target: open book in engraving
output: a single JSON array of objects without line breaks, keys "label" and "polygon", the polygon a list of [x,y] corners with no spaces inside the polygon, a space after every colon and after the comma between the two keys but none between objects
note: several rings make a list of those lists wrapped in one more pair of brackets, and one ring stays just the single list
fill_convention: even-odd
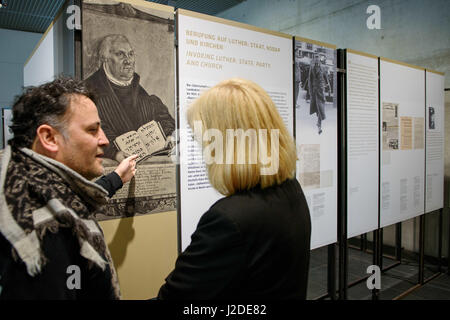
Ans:
[{"label": "open book in engraving", "polygon": [[136,131],[130,131],[115,138],[114,143],[118,149],[122,151],[127,155],[136,154],[138,155],[137,162],[141,161],[155,155],[167,154],[167,150],[165,147],[166,141],[166,137],[159,123],[153,120],[138,128]]}]

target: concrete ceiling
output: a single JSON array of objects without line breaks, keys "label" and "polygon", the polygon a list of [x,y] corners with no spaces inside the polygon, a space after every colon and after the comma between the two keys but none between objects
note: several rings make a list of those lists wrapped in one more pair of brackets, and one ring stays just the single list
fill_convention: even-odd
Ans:
[{"label": "concrete ceiling", "polygon": [[[66,0],[0,0],[4,5],[0,10],[0,28],[40,33],[44,33],[65,1]],[[146,0],[148,1],[172,6],[176,8],[180,8],[211,15],[215,15],[246,0],[152,0],[154,1]]]}]

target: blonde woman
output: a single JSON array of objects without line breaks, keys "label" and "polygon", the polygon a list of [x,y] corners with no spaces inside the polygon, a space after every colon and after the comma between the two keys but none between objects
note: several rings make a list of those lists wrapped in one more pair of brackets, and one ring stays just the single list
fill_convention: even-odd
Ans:
[{"label": "blonde woman", "polygon": [[[205,160],[211,185],[225,196],[214,204],[201,218],[187,248],[177,259],[175,268],[159,291],[158,299],[305,299],[308,275],[311,225],[308,206],[301,188],[295,177],[296,152],[293,140],[268,94],[258,84],[242,79],[231,79],[222,82],[202,94],[189,108],[187,113],[189,125],[198,132],[199,125],[204,133],[202,137],[195,137],[203,144]],[[214,134],[216,140],[221,136],[227,140],[222,143],[223,148],[210,148],[207,132]]]}]

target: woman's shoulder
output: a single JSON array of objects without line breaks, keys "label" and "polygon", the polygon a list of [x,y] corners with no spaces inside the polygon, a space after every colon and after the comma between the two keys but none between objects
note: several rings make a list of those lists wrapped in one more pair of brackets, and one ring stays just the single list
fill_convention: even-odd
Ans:
[{"label": "woman's shoulder", "polygon": [[301,201],[303,197],[302,191],[300,186],[295,178],[284,181],[282,184],[262,189],[261,187],[257,187],[228,196],[221,199],[214,203],[209,210],[210,212],[227,216],[234,220],[239,220],[245,217],[250,217],[256,215],[261,216],[262,213],[271,213],[274,209],[274,203],[279,210],[284,206],[289,206],[292,202],[297,200]]}]

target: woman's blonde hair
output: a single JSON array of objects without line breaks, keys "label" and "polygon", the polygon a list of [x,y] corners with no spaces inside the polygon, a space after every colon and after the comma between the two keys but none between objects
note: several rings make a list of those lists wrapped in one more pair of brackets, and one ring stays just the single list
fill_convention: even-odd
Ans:
[{"label": "woman's blonde hair", "polygon": [[[220,132],[222,137],[227,137],[227,144],[223,143],[223,159],[228,161],[217,161],[207,164],[208,175],[211,185],[222,194],[231,195],[238,191],[248,190],[258,185],[263,188],[282,183],[286,180],[294,177],[297,157],[294,142],[272,100],[263,88],[251,81],[237,78],[233,78],[221,82],[203,93],[187,110],[187,117],[189,125],[193,128],[200,123],[203,131],[208,130],[215,132]],[[229,135],[240,131],[252,133],[258,131],[259,143],[252,143],[251,134],[244,136],[245,149],[241,143],[236,143],[237,135]],[[275,172],[264,173],[265,167],[267,170],[267,160],[263,155],[270,152],[271,161],[278,161]],[[198,136],[205,151],[204,138]],[[213,155],[218,155],[217,151],[221,150],[214,150]],[[229,136],[233,141],[229,144]],[[238,161],[244,157],[245,161]]]}]

